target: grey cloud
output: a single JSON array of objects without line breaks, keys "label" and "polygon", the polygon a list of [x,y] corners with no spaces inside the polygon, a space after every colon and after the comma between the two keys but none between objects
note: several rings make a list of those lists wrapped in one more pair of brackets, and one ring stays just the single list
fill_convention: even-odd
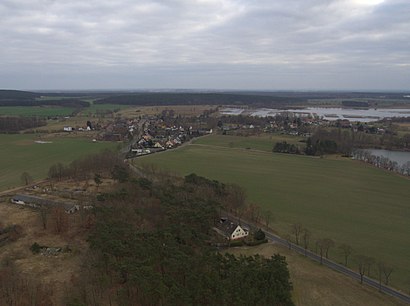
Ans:
[{"label": "grey cloud", "polygon": [[307,88],[404,89],[410,84],[409,68],[410,56],[410,2],[402,0],[387,0],[375,6],[357,4],[361,0],[279,0],[275,1],[263,0],[180,0],[164,1],[56,0],[3,0],[0,5],[0,87],[31,88],[85,88],[178,87],[289,89]]}]

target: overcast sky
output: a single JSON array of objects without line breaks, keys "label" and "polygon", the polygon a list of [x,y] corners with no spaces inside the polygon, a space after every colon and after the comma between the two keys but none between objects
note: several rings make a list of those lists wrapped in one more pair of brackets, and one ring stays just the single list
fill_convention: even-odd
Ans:
[{"label": "overcast sky", "polygon": [[302,89],[410,90],[410,0],[163,0],[151,1],[143,0],[0,0],[0,88],[27,89],[131,89],[156,88],[259,89],[277,90]]}]

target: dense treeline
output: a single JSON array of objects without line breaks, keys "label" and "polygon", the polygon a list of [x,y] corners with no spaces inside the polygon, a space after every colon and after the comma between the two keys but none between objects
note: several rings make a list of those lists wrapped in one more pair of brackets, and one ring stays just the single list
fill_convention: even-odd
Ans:
[{"label": "dense treeline", "polygon": [[348,107],[369,107],[369,103],[368,102],[358,101],[342,101],[342,105]]},{"label": "dense treeline", "polygon": [[46,121],[42,118],[36,117],[0,117],[0,133],[10,133],[20,131],[25,129],[34,128],[46,125]]},{"label": "dense treeline", "polygon": [[306,102],[306,100],[302,98],[295,98],[275,96],[252,95],[248,94],[236,94],[214,93],[134,93],[136,94],[114,96],[98,100],[94,104],[114,104],[137,105],[219,105],[249,105],[260,106],[283,105],[298,102]]},{"label": "dense treeline", "polygon": [[290,294],[291,286],[286,262],[284,257],[276,255],[271,258],[253,257],[237,257],[220,254],[211,246],[210,242],[214,234],[212,227],[218,219],[218,211],[230,197],[234,197],[229,186],[194,175],[190,175],[183,180],[167,179],[159,176],[156,181],[145,178],[131,178],[124,182],[117,191],[100,199],[102,206],[94,211],[96,223],[89,238],[90,250],[82,274],[74,282],[75,289],[70,294],[70,305],[100,305],[105,303],[114,305],[293,305]]},{"label": "dense treeline", "polygon": [[[330,141],[336,143],[336,148],[332,142],[330,150],[336,149],[336,152],[341,153],[347,156],[351,155],[353,149],[364,148],[384,148],[392,150],[396,149],[401,150],[410,150],[410,134],[395,135],[392,133],[386,133],[382,135],[368,133],[364,131],[362,126],[360,125],[357,132],[353,131],[350,129],[331,129],[331,130],[323,128],[316,129],[311,138],[312,146],[318,142],[322,143]],[[330,151],[326,153],[331,153]]]},{"label": "dense treeline", "polygon": [[89,102],[84,101],[77,99],[43,100],[21,99],[0,99],[0,106],[57,106],[72,107],[77,108],[88,107],[90,106]]},{"label": "dense treeline", "polygon": [[40,94],[31,92],[15,90],[0,90],[0,101],[3,100],[19,100],[17,99],[31,100],[40,97]]},{"label": "dense treeline", "polygon": [[278,142],[274,145],[273,150],[273,152],[283,153],[296,154],[300,154],[300,152],[299,147],[293,144],[290,144],[285,141],[281,142]]},{"label": "dense treeline", "polygon": [[309,137],[306,144],[305,153],[307,155],[314,155],[333,154],[338,152],[338,148],[337,144],[334,140],[328,139],[314,139],[313,142],[311,137]]},{"label": "dense treeline", "polygon": [[94,155],[87,156],[83,158],[75,160],[68,165],[64,165],[60,163],[55,164],[50,167],[48,173],[49,178],[57,180],[68,179],[68,178],[80,180],[90,178],[95,173],[106,176],[114,174],[114,175],[121,175],[121,171],[124,171],[123,177],[128,176],[128,171],[120,158],[112,151],[107,150]]}]

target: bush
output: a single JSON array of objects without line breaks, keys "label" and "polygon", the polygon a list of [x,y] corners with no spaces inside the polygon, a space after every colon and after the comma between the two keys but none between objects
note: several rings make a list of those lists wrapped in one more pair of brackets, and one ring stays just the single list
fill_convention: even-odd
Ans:
[{"label": "bush", "polygon": [[39,254],[42,247],[36,242],[35,243],[34,242],[30,248],[30,250],[31,250],[33,254]]},{"label": "bush", "polygon": [[259,230],[255,232],[254,237],[254,239],[258,241],[266,239],[265,238],[265,233],[261,230],[263,229],[259,229]]}]

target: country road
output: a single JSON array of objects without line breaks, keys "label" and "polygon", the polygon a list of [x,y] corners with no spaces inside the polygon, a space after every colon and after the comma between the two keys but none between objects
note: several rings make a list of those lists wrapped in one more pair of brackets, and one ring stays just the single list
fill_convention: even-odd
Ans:
[{"label": "country road", "polygon": [[[319,255],[311,251],[307,250],[300,246],[286,240],[264,229],[265,234],[268,239],[276,243],[289,247],[296,252],[303,255],[315,261],[320,263],[321,259]],[[379,282],[371,278],[364,276],[363,279],[363,283],[364,283],[379,290],[384,293],[397,298],[404,302],[410,304],[410,296],[404,293],[385,285],[380,285]],[[360,274],[342,265],[327,259],[323,257],[322,264],[332,269],[348,276],[359,281],[360,281]],[[250,228],[256,228],[253,224],[245,221],[241,219],[241,224],[246,226]],[[228,214],[229,217],[233,219],[237,219],[234,215]]]}]

